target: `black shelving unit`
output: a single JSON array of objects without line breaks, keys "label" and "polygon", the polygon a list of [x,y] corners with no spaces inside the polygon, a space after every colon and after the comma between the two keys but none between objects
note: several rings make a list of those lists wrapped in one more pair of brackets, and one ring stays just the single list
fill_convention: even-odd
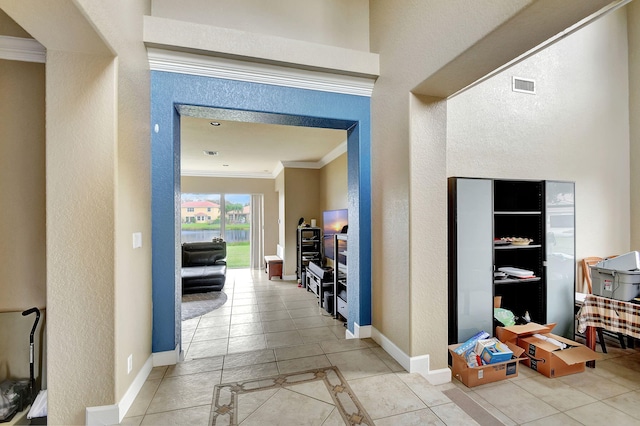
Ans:
[{"label": "black shelving unit", "polygon": [[347,303],[348,295],[348,284],[347,261],[348,256],[347,245],[348,239],[346,234],[335,234],[334,237],[334,295],[335,317],[338,318],[342,317],[346,320],[348,316],[348,307]]},{"label": "black shelving unit", "polygon": [[[448,249],[449,279],[449,344],[462,342],[480,330],[493,334],[498,323],[494,318],[494,296],[501,297],[501,306],[521,319],[527,311],[531,320],[541,324],[552,322],[558,323],[554,332],[569,338],[573,337],[573,310],[575,291],[575,230],[574,184],[569,182],[451,177],[448,181],[449,193],[449,245]],[[513,267],[533,272],[530,277],[520,278],[512,276],[502,279],[493,276],[502,267]],[[504,244],[504,238],[526,238],[531,240],[528,245]]]},{"label": "black shelving unit", "polygon": [[[502,307],[511,311],[518,317],[522,317],[528,312],[532,321],[542,324],[546,323],[546,307],[544,253],[545,242],[544,221],[544,181],[517,181],[493,180],[493,193],[494,267],[497,272],[500,267],[513,267],[533,271],[535,278],[494,280],[494,296],[500,296]],[[510,237],[518,237],[532,240],[529,245],[496,245],[495,241]]]},{"label": "black shelving unit", "polygon": [[297,229],[296,273],[298,281],[301,285],[306,285],[306,268],[310,262],[316,263],[317,265],[322,266],[323,257],[322,234],[322,229],[318,227],[306,227]]}]

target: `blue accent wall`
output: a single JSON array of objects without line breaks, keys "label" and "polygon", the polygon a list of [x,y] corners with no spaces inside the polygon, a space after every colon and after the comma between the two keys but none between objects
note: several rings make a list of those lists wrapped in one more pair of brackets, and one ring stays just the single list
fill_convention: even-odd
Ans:
[{"label": "blue accent wall", "polygon": [[153,326],[152,349],[154,353],[174,350],[180,343],[180,285],[179,281],[180,225],[180,124],[176,106],[195,106],[215,108],[237,113],[245,121],[274,122],[285,124],[344,129],[348,131],[349,269],[350,283],[359,283],[349,288],[348,300],[349,316],[348,328],[352,333],[354,321],[362,326],[371,324],[371,236],[370,137],[370,97],[340,94],[157,71],[151,71],[152,243],[153,305]]}]

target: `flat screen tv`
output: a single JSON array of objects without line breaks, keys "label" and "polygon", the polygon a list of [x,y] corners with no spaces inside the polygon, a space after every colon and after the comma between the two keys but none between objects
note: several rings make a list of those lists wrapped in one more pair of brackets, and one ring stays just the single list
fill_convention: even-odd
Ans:
[{"label": "flat screen tv", "polygon": [[324,251],[325,258],[334,259],[334,235],[342,232],[345,227],[348,223],[348,213],[347,209],[341,209],[337,210],[329,210],[323,212],[323,229]]}]

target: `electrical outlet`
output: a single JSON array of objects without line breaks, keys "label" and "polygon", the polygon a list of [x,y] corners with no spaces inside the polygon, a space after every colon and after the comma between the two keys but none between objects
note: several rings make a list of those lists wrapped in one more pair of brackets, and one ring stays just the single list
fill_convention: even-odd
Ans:
[{"label": "electrical outlet", "polygon": [[127,362],[127,374],[130,374],[133,368],[133,356],[131,353],[128,357]]}]

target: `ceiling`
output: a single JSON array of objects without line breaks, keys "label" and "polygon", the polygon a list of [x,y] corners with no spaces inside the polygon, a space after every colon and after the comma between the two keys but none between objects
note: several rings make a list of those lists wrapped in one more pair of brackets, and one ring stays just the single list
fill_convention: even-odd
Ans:
[{"label": "ceiling", "polygon": [[[283,166],[292,167],[320,168],[346,151],[347,131],[334,129],[226,120],[188,116],[183,114],[181,118],[181,175],[194,176],[242,177],[263,178],[274,178]],[[217,155],[206,155],[203,151],[215,151]]]}]

